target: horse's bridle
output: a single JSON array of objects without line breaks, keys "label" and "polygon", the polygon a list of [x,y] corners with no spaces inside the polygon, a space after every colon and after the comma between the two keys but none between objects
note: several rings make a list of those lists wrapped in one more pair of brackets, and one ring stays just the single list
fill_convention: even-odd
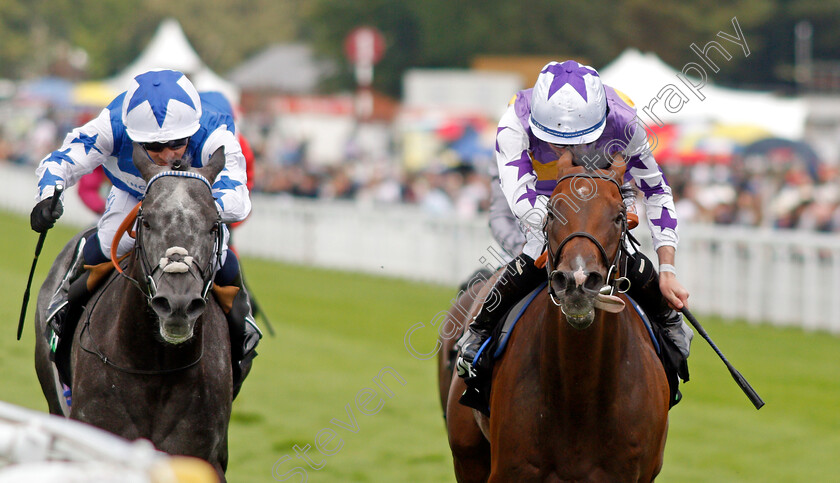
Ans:
[{"label": "horse's bridle", "polygon": [[[611,295],[616,291],[618,283],[623,283],[625,287],[629,287],[629,281],[624,277],[619,277],[618,268],[621,253],[628,230],[626,208],[622,211],[622,224],[621,235],[615,256],[611,263],[605,248],[594,236],[587,232],[574,232],[564,238],[557,247],[557,251],[553,254],[549,243],[548,224],[549,217],[547,215],[543,228],[543,233],[546,240],[547,255],[546,267],[548,274],[548,292],[552,302],[557,306],[561,305],[555,298],[556,294],[552,283],[553,279],[560,271],[552,268],[558,266],[563,247],[573,239],[580,237],[588,239],[597,247],[604,261],[609,267],[606,279]],[[599,173],[588,172],[565,175],[558,179],[558,185],[565,180],[577,178],[601,179],[611,182],[621,193],[621,186],[614,178]],[[551,206],[549,202],[548,213],[551,213]],[[623,293],[627,288],[617,290]]]},{"label": "horse's bridle", "polygon": [[[136,224],[135,256],[139,259],[144,283],[140,283],[124,273],[125,277],[132,281],[149,300],[153,299],[157,292],[157,282],[164,271],[162,264],[151,265],[147,256],[143,244],[144,222],[142,204],[137,213]],[[203,286],[202,293],[202,298],[206,299],[212,286],[214,266],[221,266],[222,251],[224,243],[224,233],[220,214],[214,222],[215,241],[213,251],[216,257],[209,257],[204,267],[200,267],[193,263],[188,264],[188,272],[195,278],[202,281]],[[154,181],[162,177],[171,176],[196,179],[203,182],[212,192],[212,186],[206,178],[194,172],[176,171],[164,171],[151,178],[146,187],[146,193]]]},{"label": "horse's bridle", "polygon": [[[119,273],[130,281],[150,300],[156,296],[157,286],[155,279],[156,273],[164,271],[160,264],[154,267],[148,262],[142,242],[143,228],[142,201],[135,209],[136,213],[135,221],[130,219],[134,211],[128,216],[116,233],[111,252],[112,262]],[[93,335],[89,334],[93,349],[85,347],[82,341],[82,336],[85,331],[89,331],[91,316],[93,311],[92,307],[88,312],[87,320],[79,337],[79,343],[82,350],[96,356],[104,363],[122,372],[138,375],[164,375],[179,372],[196,366],[203,359],[204,347],[202,343],[201,351],[194,361],[182,366],[174,368],[149,370],[124,367],[116,364],[103,354],[94,340]],[[141,283],[124,272],[116,260],[116,252],[118,244],[124,232],[130,230],[130,226],[136,222],[135,248],[135,255],[140,261],[143,278],[145,283]],[[203,282],[202,298],[206,298],[212,285],[214,257],[209,257],[207,265],[202,269],[191,262],[187,271],[195,277]],[[201,181],[212,191],[212,186],[206,178],[197,173],[180,171],[164,171],[151,178],[146,187],[146,193],[151,184],[156,180],[165,176],[172,176],[197,179]],[[221,261],[223,242],[223,232],[220,214],[214,224],[216,235],[214,242],[215,262],[221,265]],[[112,278],[98,294],[92,305],[94,307],[115,278]]]}]

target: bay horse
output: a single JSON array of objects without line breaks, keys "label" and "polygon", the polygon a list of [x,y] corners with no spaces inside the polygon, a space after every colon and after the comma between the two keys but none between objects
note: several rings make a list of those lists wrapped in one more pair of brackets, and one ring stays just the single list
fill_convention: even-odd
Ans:
[{"label": "bay horse", "polygon": [[166,453],[199,457],[209,462],[223,480],[228,458],[227,440],[233,395],[230,340],[227,320],[215,297],[207,296],[222,253],[222,226],[210,187],[225,165],[223,147],[216,151],[203,168],[172,168],[156,166],[136,143],[132,157],[148,187],[137,217],[135,250],[120,274],[115,270],[91,297],[72,336],[70,355],[72,404],[68,410],[55,375],[44,334],[46,307],[67,269],[81,234],[72,239],[59,254],[39,292],[36,316],[36,370],[51,412],[94,425],[130,440],[145,438]]},{"label": "bay horse", "polygon": [[[588,171],[579,166],[561,171],[547,211],[544,228],[548,250],[548,284],[525,310],[508,342],[504,356],[494,364],[489,402],[490,418],[457,402],[465,388],[462,378],[454,377],[446,395],[446,425],[457,478],[459,482],[508,481],[593,481],[652,482],[662,468],[668,424],[669,389],[664,370],[642,319],[615,290],[621,247],[627,230],[625,209],[619,189],[625,172]],[[608,294],[601,288],[611,286]]]}]

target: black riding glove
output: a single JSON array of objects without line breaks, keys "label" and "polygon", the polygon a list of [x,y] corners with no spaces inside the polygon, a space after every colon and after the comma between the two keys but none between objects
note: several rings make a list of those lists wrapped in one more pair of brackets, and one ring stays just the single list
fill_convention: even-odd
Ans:
[{"label": "black riding glove", "polygon": [[35,231],[41,233],[45,232],[54,226],[55,222],[63,213],[63,207],[61,202],[57,203],[55,209],[51,211],[51,205],[54,198],[50,197],[39,201],[33,209],[30,216],[30,220],[31,228]]}]

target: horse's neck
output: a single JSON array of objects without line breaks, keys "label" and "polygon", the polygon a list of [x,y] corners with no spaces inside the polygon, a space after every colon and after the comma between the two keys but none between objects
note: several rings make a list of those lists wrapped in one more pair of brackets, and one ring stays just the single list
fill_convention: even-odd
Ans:
[{"label": "horse's neck", "polygon": [[567,322],[559,309],[551,304],[543,321],[541,349],[543,364],[540,371],[543,385],[548,391],[555,392],[554,396],[563,399],[580,403],[589,398],[598,398],[606,396],[609,391],[615,387],[627,343],[628,335],[624,321],[620,320],[621,315],[598,311],[595,319],[591,326],[583,330],[574,329]]}]

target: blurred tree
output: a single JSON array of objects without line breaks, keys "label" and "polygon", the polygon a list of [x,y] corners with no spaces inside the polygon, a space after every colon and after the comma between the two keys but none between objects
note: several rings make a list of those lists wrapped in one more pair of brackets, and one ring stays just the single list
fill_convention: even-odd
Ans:
[{"label": "blurred tree", "polygon": [[[112,75],[128,64],[146,46],[161,20],[172,15],[180,21],[190,42],[211,68],[223,74],[270,43],[300,40],[311,42],[320,54],[339,61],[345,68],[325,85],[330,89],[353,88],[352,68],[343,53],[344,37],[355,27],[366,24],[382,30],[387,42],[386,56],[375,68],[374,88],[399,96],[402,75],[409,67],[467,67],[476,55],[573,55],[587,59],[600,68],[629,46],[654,52],[676,69],[698,59],[689,47],[693,42],[701,47],[714,39],[732,48],[733,57],[712,80],[720,83],[776,87],[790,85],[793,59],[793,28],[799,20],[809,20],[814,27],[813,52],[814,60],[837,60],[840,41],[840,0],[661,0],[653,3],[647,0],[530,0],[526,3],[497,0],[425,0],[417,3],[404,0],[184,0],[175,3],[168,0],[2,0],[0,10],[0,76],[15,78],[44,74],[60,46],[82,47],[89,55],[88,74],[93,79]],[[737,46],[715,37],[717,32],[733,33],[731,18],[736,17],[751,50],[747,59]]]},{"label": "blurred tree", "polygon": [[343,67],[335,77],[327,81],[324,86],[327,90],[346,89],[354,87],[353,67],[345,55],[343,46],[346,37],[354,28],[365,25],[377,28],[384,36],[386,45],[384,58],[375,66],[373,86],[377,89],[395,96],[399,92],[403,72],[409,67],[418,65],[418,61],[421,57],[420,30],[417,17],[408,7],[409,2],[402,0],[369,0],[365,2],[318,0],[311,3],[302,16],[307,27],[305,38],[313,43],[317,51],[338,61]]},{"label": "blurred tree", "polygon": [[304,0],[183,0],[176,2],[165,0],[145,0],[134,2],[118,0],[4,0],[0,4],[0,76],[14,78],[45,75],[48,64],[54,59],[57,46],[63,43],[84,49],[89,57],[88,74],[92,79],[113,75],[133,60],[148,43],[161,21],[168,16],[179,20],[188,38],[204,61],[213,69],[223,73],[233,68],[250,55],[272,43],[294,40],[298,35],[298,11]]},{"label": "blurred tree", "polygon": [[[736,55],[713,80],[720,82],[736,82],[746,73],[774,80],[772,73],[775,63],[762,64],[761,72],[755,72],[755,50],[774,48],[764,27],[776,16],[781,15],[777,3],[791,0],[699,0],[691,2],[668,0],[653,3],[646,0],[570,0],[560,3],[553,0],[532,0],[524,4],[500,0],[427,0],[423,2],[408,2],[404,0],[362,2],[314,0],[304,19],[310,27],[309,36],[321,53],[339,56],[343,36],[358,24],[367,23],[389,33],[389,49],[381,65],[377,67],[376,87],[392,94],[399,94],[399,79],[405,67],[467,67],[475,55],[499,54],[504,55],[571,55],[589,59],[594,66],[602,67],[629,46],[654,52],[677,69],[687,62],[698,60],[689,47],[693,42],[702,48],[721,31],[734,35],[731,19],[736,17],[751,50],[751,56]],[[348,65],[347,74],[332,85],[346,88],[352,85]]]}]

